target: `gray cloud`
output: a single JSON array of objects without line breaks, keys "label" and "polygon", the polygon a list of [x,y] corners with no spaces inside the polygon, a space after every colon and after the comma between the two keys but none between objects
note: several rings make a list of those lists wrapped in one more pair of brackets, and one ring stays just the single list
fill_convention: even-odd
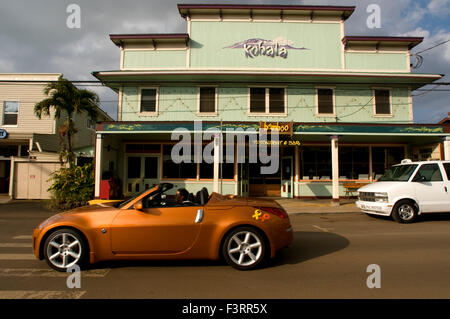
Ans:
[{"label": "gray cloud", "polygon": [[[119,50],[109,39],[108,35],[114,33],[133,33],[186,32],[186,22],[179,16],[176,4],[183,1],[165,0],[130,0],[126,1],[112,0],[38,0],[32,1],[18,0],[4,1],[0,5],[0,42],[2,46],[0,53],[0,72],[61,72],[66,77],[72,80],[94,80],[90,73],[95,70],[111,70],[119,68]],[[444,21],[449,16],[449,0],[433,0],[425,3],[408,0],[361,0],[356,2],[352,0],[331,1],[311,0],[303,4],[357,5],[355,12],[345,24],[346,35],[426,35],[425,42],[418,46],[416,52],[434,44],[439,40],[450,36],[449,26]],[[448,92],[432,92],[413,99],[416,122],[437,122],[450,111]],[[422,67],[413,71],[423,73],[449,73],[450,44],[432,50],[423,55],[424,63]],[[106,88],[91,87],[101,95],[103,109],[114,117],[116,116],[117,94]],[[81,6],[81,29],[70,29],[66,27],[66,7],[73,2]],[[374,2],[381,6],[382,29],[369,29],[366,25],[367,14],[366,7]],[[299,1],[227,1],[219,0],[206,3],[262,3],[299,4]],[[427,19],[436,19],[443,22],[437,27],[426,23]],[[447,76],[443,81],[449,81]]]}]

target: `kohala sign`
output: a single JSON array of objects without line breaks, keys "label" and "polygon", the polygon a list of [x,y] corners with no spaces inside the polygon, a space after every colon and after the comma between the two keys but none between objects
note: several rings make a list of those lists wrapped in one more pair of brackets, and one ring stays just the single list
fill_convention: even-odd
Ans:
[{"label": "kohala sign", "polygon": [[281,37],[271,40],[267,40],[260,38],[254,38],[239,42],[232,45],[223,48],[243,49],[246,57],[254,58],[258,56],[279,57],[286,59],[288,54],[288,49],[295,50],[309,50],[303,47],[299,48],[293,46],[293,42]]}]

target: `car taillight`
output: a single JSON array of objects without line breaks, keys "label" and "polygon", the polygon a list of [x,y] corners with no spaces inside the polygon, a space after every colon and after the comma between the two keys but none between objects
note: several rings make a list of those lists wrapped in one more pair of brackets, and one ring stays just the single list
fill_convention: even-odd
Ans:
[{"label": "car taillight", "polygon": [[285,210],[280,208],[268,207],[259,207],[260,210],[264,211],[277,216],[283,219],[288,218],[288,216]]}]

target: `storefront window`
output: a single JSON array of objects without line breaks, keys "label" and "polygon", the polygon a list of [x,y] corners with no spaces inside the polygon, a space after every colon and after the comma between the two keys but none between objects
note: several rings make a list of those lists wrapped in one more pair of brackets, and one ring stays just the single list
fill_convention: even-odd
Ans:
[{"label": "storefront window", "polygon": [[301,160],[300,173],[301,179],[306,180],[318,180],[322,179],[327,180],[331,179],[331,151],[330,147],[326,146],[323,147],[319,146],[317,147],[302,147],[300,151]]},{"label": "storefront window", "polygon": [[369,147],[346,147],[341,146],[339,149],[339,179],[350,179],[369,180]]},{"label": "storefront window", "polygon": [[191,148],[191,159],[190,163],[185,163],[183,162],[178,164],[173,162],[171,156],[171,152],[173,145],[163,145],[163,178],[191,179],[195,179],[197,175],[197,165],[194,161],[194,148],[192,144]]},{"label": "storefront window", "polygon": [[404,157],[405,156],[404,147],[372,147],[372,169],[373,179],[378,180],[376,179],[380,178],[389,167],[395,164],[399,164]]}]

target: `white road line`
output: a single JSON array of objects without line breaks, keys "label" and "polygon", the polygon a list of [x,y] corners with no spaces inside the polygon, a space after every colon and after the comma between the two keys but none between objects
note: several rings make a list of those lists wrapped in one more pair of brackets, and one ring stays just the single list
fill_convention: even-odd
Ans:
[{"label": "white road line", "polygon": [[0,260],[35,260],[35,256],[32,254],[0,254]]},{"label": "white road line", "polygon": [[32,246],[32,244],[30,243],[0,243],[0,248],[31,248]]},{"label": "white road line", "polygon": [[30,240],[32,239],[32,235],[21,235],[13,237],[13,239],[17,240],[26,239]]},{"label": "white road line", "polygon": [[329,232],[329,230],[325,228],[320,227],[316,225],[311,225],[314,227],[317,229],[318,229],[323,232]]},{"label": "white road line", "polygon": [[[51,269],[24,268],[23,268],[0,268],[0,277],[66,277],[72,273],[60,272]],[[96,278],[100,278],[104,277],[109,273],[110,269],[94,269],[90,270],[82,271],[81,274],[82,278],[85,277]]]},{"label": "white road line", "polygon": [[87,291],[43,291],[21,290],[0,290],[0,299],[78,299],[82,297]]}]

